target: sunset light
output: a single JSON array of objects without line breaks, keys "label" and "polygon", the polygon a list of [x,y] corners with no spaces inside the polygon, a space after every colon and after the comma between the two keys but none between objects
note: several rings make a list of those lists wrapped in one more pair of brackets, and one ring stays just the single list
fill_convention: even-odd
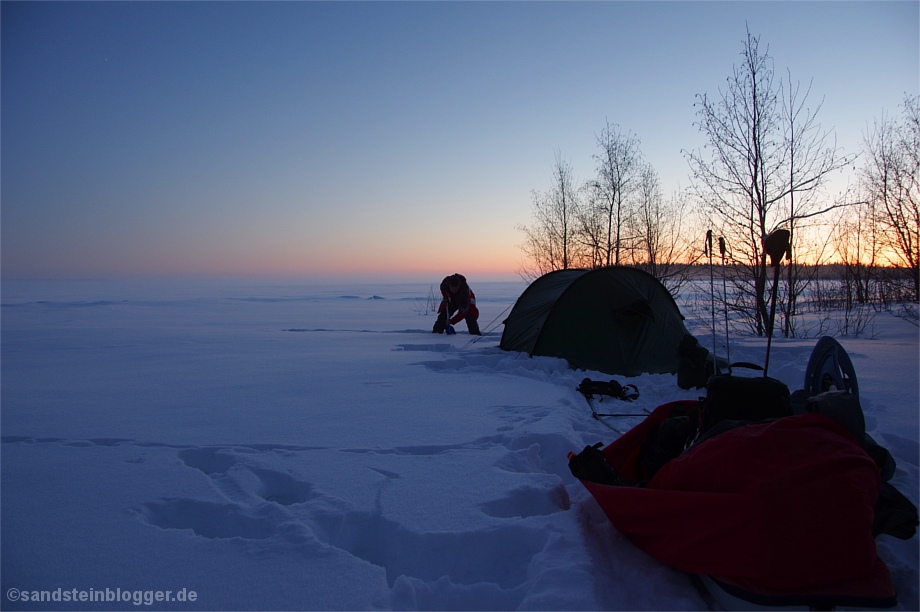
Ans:
[{"label": "sunset light", "polygon": [[[521,227],[531,222],[532,193],[550,188],[554,155],[559,152],[570,162],[578,181],[590,180],[595,168],[596,136],[609,121],[636,135],[667,196],[691,186],[685,154],[706,144],[696,125],[696,95],[717,92],[737,62],[746,26],[768,46],[777,72],[811,85],[814,104],[824,100],[818,119],[847,154],[858,153],[865,127],[884,112],[896,114],[905,92],[918,91],[917,8],[914,3],[494,3],[256,3],[99,3],[53,4],[3,3],[2,274],[6,278],[192,274],[379,274],[426,273],[455,268],[514,277],[523,260]],[[855,178],[842,173],[822,196],[829,202]]]}]

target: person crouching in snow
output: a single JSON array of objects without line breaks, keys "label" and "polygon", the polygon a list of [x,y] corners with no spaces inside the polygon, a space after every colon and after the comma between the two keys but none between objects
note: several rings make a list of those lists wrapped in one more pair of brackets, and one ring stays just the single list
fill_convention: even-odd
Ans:
[{"label": "person crouching in snow", "polygon": [[457,273],[444,278],[440,285],[440,289],[443,298],[438,311],[438,318],[433,328],[433,333],[442,333],[446,330],[448,334],[454,333],[452,326],[465,318],[470,335],[481,335],[477,320],[479,315],[473,291],[469,287],[464,276]]}]

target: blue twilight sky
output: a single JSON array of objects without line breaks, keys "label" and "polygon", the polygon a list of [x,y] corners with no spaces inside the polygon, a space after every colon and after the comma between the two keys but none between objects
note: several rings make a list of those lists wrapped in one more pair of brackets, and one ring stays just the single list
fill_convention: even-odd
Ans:
[{"label": "blue twilight sky", "polygon": [[521,260],[519,225],[530,223],[531,191],[548,189],[556,149],[571,163],[580,182],[594,175],[595,137],[609,120],[636,134],[668,193],[688,185],[688,166],[681,152],[705,144],[695,124],[695,94],[716,94],[740,59],[746,24],[768,46],[778,74],[812,84],[811,105],[825,99],[819,118],[825,129],[833,128],[844,152],[857,152],[864,129],[883,113],[897,115],[905,93],[920,94],[920,2],[907,2],[72,2],[2,2],[2,10],[2,159],[2,274],[4,278],[105,278],[132,275],[240,275],[429,277],[460,271],[472,276],[514,276]]}]

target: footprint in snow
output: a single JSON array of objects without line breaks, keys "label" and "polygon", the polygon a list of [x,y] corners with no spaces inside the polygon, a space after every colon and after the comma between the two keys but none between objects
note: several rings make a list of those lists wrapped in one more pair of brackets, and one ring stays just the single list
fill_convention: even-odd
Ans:
[{"label": "footprint in snow", "polygon": [[[59,438],[35,438],[27,436],[3,436],[3,444],[59,444],[82,448],[101,448],[128,445],[144,448],[173,448],[182,464],[207,476],[226,501],[210,501],[188,498],[163,498],[142,503],[133,513],[143,522],[157,529],[186,532],[192,537],[239,542],[264,554],[310,554],[314,550],[336,550],[382,568],[390,587],[407,584],[406,579],[422,582],[440,593],[446,581],[463,588],[474,585],[500,589],[507,607],[516,607],[532,561],[545,549],[552,534],[547,529],[512,523],[459,532],[414,532],[383,516],[379,506],[371,511],[356,509],[352,504],[327,494],[293,474],[259,465],[260,453],[291,454],[314,448],[282,445],[249,445],[199,447],[108,438],[69,441]],[[486,515],[504,518],[546,515],[566,509],[569,504],[564,486],[551,483],[546,487],[518,487],[502,498],[481,505]],[[508,439],[498,435],[459,445],[404,447],[389,452],[421,456],[503,444],[511,447],[508,459],[498,468],[525,473],[540,469],[540,444]],[[384,469],[368,467],[388,479],[400,478],[399,474]],[[388,452],[380,449],[359,449],[351,452]],[[145,457],[137,457],[126,462],[142,464]]]}]

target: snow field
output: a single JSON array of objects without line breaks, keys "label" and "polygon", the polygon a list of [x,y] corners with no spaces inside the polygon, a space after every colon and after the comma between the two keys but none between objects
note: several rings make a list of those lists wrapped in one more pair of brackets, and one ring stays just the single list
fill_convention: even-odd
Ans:
[{"label": "snow field", "polygon": [[[197,601],[163,603],[162,609],[554,609],[707,609],[688,577],[650,558],[617,533],[589,495],[568,473],[566,453],[618,435],[594,419],[576,388],[582,378],[609,379],[605,374],[569,370],[564,360],[507,353],[497,348],[501,327],[472,344],[462,322],[455,337],[429,333],[435,317],[415,313],[429,285],[328,287],[249,285],[4,283],[2,317],[2,596],[4,609],[136,609],[134,604],[10,602],[6,590],[99,589],[197,591]],[[917,376],[917,336],[893,323],[889,338],[843,341],[856,365],[870,432],[899,459],[895,484],[917,502]],[[893,571],[903,610],[917,608],[917,543],[882,537],[878,547]],[[647,375],[630,380],[642,393],[636,403],[604,402],[598,408],[636,412],[701,393],[677,389],[674,375]],[[814,340],[774,340],[770,374],[798,389]],[[523,283],[475,284],[483,329],[523,291]],[[733,338],[732,360],[763,361],[763,342]],[[633,417],[606,420],[623,432],[641,419]],[[888,383],[893,372],[902,377],[900,386]]]}]

